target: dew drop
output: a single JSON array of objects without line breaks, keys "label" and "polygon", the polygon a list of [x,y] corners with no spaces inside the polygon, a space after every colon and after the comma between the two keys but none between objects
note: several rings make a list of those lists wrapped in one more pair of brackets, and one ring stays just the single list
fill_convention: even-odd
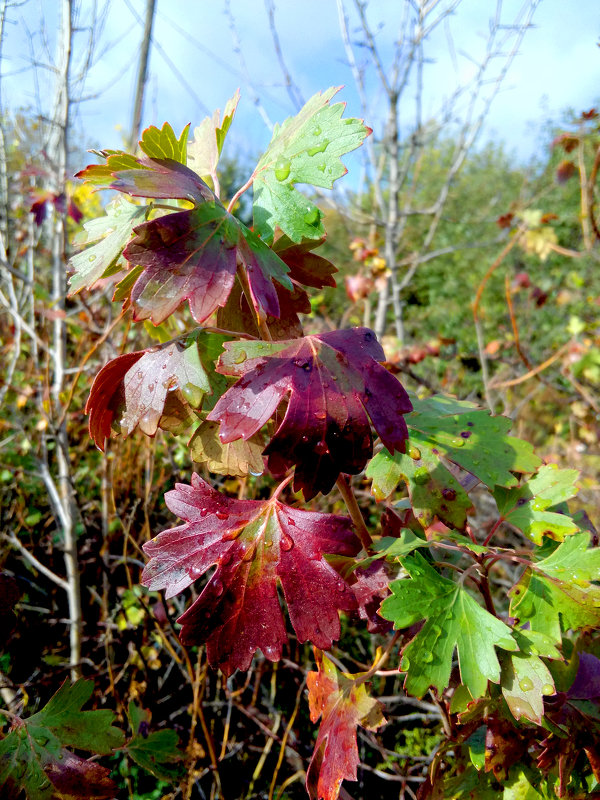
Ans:
[{"label": "dew drop", "polygon": [[322,163],[318,165],[317,168],[319,171],[324,173],[326,168],[326,167],[325,163]]},{"label": "dew drop", "polygon": [[138,370],[136,374],[136,376],[138,379],[142,379],[144,375],[142,371],[140,370]]},{"label": "dew drop", "polygon": [[218,597],[222,595],[224,590],[223,584],[220,580],[216,579],[212,581],[212,587],[215,594]]},{"label": "dew drop", "polygon": [[424,652],[422,656],[422,661],[425,663],[430,663],[432,662],[434,657],[432,653],[430,652]]},{"label": "dew drop", "polygon": [[198,567],[191,567],[188,573],[190,578],[194,580],[198,578],[203,574],[201,569]]},{"label": "dew drop", "polygon": [[309,156],[311,157],[324,152],[329,144],[329,139],[324,139],[321,143],[312,147],[307,150]]},{"label": "dew drop", "polygon": [[281,537],[280,544],[281,549],[287,552],[291,550],[294,546],[294,542],[292,538],[288,534],[284,532]]},{"label": "dew drop", "polygon": [[309,225],[318,225],[320,218],[320,214],[319,209],[315,206],[308,206],[303,218],[304,222]]},{"label": "dew drop", "polygon": [[400,665],[400,669],[405,672],[407,672],[410,668],[410,662],[409,658],[405,656],[406,657],[403,657]]},{"label": "dew drop", "polygon": [[153,382],[148,385],[148,390],[149,392],[153,392],[155,388],[155,383]]},{"label": "dew drop", "polygon": [[531,503],[531,509],[535,511],[543,511],[545,507],[545,506],[544,502],[538,499],[534,499]]},{"label": "dew drop", "polygon": [[455,438],[451,440],[450,444],[455,447],[463,447],[464,445],[464,440],[461,438]]},{"label": "dew drop", "polygon": [[411,445],[408,450],[408,454],[412,460],[418,460],[421,458],[421,454],[420,450],[416,447]]},{"label": "dew drop", "polygon": [[93,254],[89,256],[88,261],[91,263],[95,261],[97,257],[95,254]]},{"label": "dew drop", "polygon": [[321,131],[322,133],[321,126],[317,125],[313,128],[312,133],[315,136],[317,136],[321,135]]},{"label": "dew drop", "polygon": [[449,501],[454,501],[456,498],[456,492],[454,489],[448,488],[443,488],[442,490],[442,494],[445,499]]},{"label": "dew drop", "polygon": [[287,179],[290,173],[291,167],[291,163],[289,159],[279,158],[275,165],[274,172],[275,176],[278,181],[283,181]]},{"label": "dew drop", "polygon": [[346,583],[342,580],[338,580],[336,584],[336,589],[340,592],[344,592],[346,589]]},{"label": "dew drop", "polygon": [[251,561],[254,557],[255,549],[253,546],[247,546],[247,547],[241,556],[241,561],[246,562]]},{"label": "dew drop", "polygon": [[547,696],[549,696],[555,694],[555,687],[548,683],[543,685],[541,691],[542,695]]},{"label": "dew drop", "polygon": [[263,473],[265,471],[257,471],[249,470],[249,474],[255,477],[260,477]]},{"label": "dew drop", "polygon": [[271,661],[277,661],[280,656],[279,651],[277,647],[273,645],[268,645],[263,648],[261,648],[265,657]]},{"label": "dew drop", "polygon": [[304,443],[308,442],[309,441],[309,437],[306,435],[302,435],[301,437],[301,441]]},{"label": "dew drop", "polygon": [[247,358],[247,355],[246,351],[242,349],[239,352],[233,360],[235,364],[240,364],[244,362]]},{"label": "dew drop", "polygon": [[200,512],[200,516],[202,517],[206,517],[208,513],[208,509],[206,508],[201,508]]},{"label": "dew drop", "polygon": [[217,511],[215,514],[216,518],[220,520],[224,520],[228,519],[229,515],[228,512],[221,511]]},{"label": "dew drop", "polygon": [[288,515],[287,520],[288,524],[294,527],[296,526],[296,523],[293,517],[289,516]]},{"label": "dew drop", "polygon": [[519,682],[519,686],[521,690],[525,692],[533,690],[533,683],[531,679],[527,677],[523,677]]},{"label": "dew drop", "polygon": [[326,442],[321,440],[316,444],[314,448],[314,452],[320,455],[323,454],[329,453],[329,449],[326,443]]},{"label": "dew drop", "polygon": [[414,479],[417,484],[422,485],[428,482],[429,478],[429,471],[425,467],[421,467],[414,471]]},{"label": "dew drop", "polygon": [[327,415],[327,413],[326,412],[321,410],[322,411],[316,411],[315,410],[314,415],[316,419],[322,420],[326,419]]}]

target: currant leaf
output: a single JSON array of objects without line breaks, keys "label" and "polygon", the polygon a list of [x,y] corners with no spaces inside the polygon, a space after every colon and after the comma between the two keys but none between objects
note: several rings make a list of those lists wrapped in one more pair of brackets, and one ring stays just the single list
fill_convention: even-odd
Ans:
[{"label": "currant leaf", "polygon": [[439,575],[419,553],[402,558],[402,563],[411,578],[394,581],[390,585],[393,594],[383,602],[380,612],[381,616],[392,621],[397,629],[405,628],[426,619],[420,631],[404,649],[400,669],[407,673],[405,684],[406,691],[421,698],[431,686],[441,693],[448,687],[454,651],[457,648],[461,679],[475,700],[487,691],[488,680],[499,684],[500,668],[494,647],[500,647],[506,650],[518,650],[510,628],[479,605],[462,586]]},{"label": "currant leaf", "polygon": [[150,732],[151,713],[147,710],[139,707],[131,700],[128,707],[128,716],[133,736],[127,743],[126,751],[137,764],[159,779],[172,782],[181,776],[183,769],[182,761],[185,756],[178,746],[179,742],[179,737],[173,729],[166,729]]},{"label": "currant leaf", "polygon": [[151,158],[162,159],[171,159],[185,165],[187,159],[188,135],[190,124],[186,125],[179,138],[177,138],[170,124],[166,121],[160,129],[152,125],[144,130],[139,144],[142,151]]},{"label": "currant leaf", "polygon": [[552,554],[527,568],[517,583],[509,592],[511,597],[510,614],[522,623],[528,622],[532,631],[538,631],[549,637],[553,642],[560,643],[562,638],[561,629],[565,631],[600,625],[600,588],[594,582],[600,581],[600,548],[589,548],[590,535],[587,531],[567,537]]},{"label": "currant leaf", "polygon": [[370,329],[357,328],[304,337],[300,340],[277,342],[228,342],[217,369],[224,374],[243,376],[218,401],[207,419],[221,422],[221,440],[227,442],[240,438],[247,439],[259,430],[275,412],[279,404],[289,392],[290,398],[285,417],[265,450],[269,469],[279,475],[296,464],[294,488],[303,491],[307,501],[320,492],[329,492],[341,472],[353,474],[361,472],[372,453],[372,439],[367,413],[385,445],[391,450],[403,450],[407,433],[403,415],[412,409],[407,394],[397,379],[377,362],[384,360],[383,350]]},{"label": "currant leaf", "polygon": [[219,108],[214,112],[212,117],[206,117],[199,126],[194,129],[194,139],[188,144],[187,153],[189,166],[201,177],[210,177],[214,183],[216,176],[216,170],[226,136],[233,120],[240,97],[239,88],[234,95],[226,104],[222,119]]},{"label": "currant leaf", "polygon": [[544,697],[555,694],[554,680],[548,668],[539,656],[525,653],[513,653],[505,663],[502,672],[502,693],[513,716],[518,720],[523,717],[540,725],[544,714]]},{"label": "currant leaf", "polygon": [[81,680],[70,686],[66,681],[42,710],[26,719],[19,719],[8,734],[0,742],[0,786],[4,787],[8,797],[17,797],[23,789],[30,800],[51,800],[67,794],[74,798],[112,798],[116,790],[108,769],[70,753],[66,748],[70,747],[99,754],[110,754],[114,748],[122,746],[124,739],[122,732],[113,726],[114,714],[108,710],[82,711],[81,707],[89,700],[93,690],[93,681]]},{"label": "currant leaf", "polygon": [[167,407],[173,391],[178,388],[182,398],[190,407],[197,408],[201,404],[205,393],[211,393],[211,385],[200,356],[205,344],[213,335],[197,332],[182,341],[177,341],[143,351],[122,355],[108,362],[97,375],[91,388],[85,411],[89,416],[89,431],[97,446],[103,450],[112,428],[116,425],[124,436],[129,436],[138,425],[146,435],[154,436],[158,427],[166,427],[163,423],[164,414],[177,414],[172,403]]},{"label": "currant leaf", "polygon": [[305,239],[319,239],[325,234],[318,209],[294,187],[299,183],[331,189],[335,180],[346,174],[347,170],[341,161],[341,156],[359,147],[371,131],[358,119],[341,119],[346,103],[328,104],[340,88],[332,88],[313,96],[295,117],[288,118],[281,126],[276,126],[269,146],[257,165],[254,175],[254,229],[266,240],[272,239],[277,225],[294,243]]},{"label": "currant leaf", "polygon": [[578,490],[576,483],[580,471],[572,469],[557,469],[555,465],[548,465],[540,468],[537,474],[518,488],[511,489],[496,487],[494,494],[501,517],[523,533],[536,544],[541,544],[543,535],[561,541],[568,535],[577,531],[579,527],[573,519],[566,515],[547,510],[574,496]]},{"label": "currant leaf", "polygon": [[325,241],[325,236],[318,240],[310,239],[297,244],[283,234],[275,238],[272,248],[290,269],[289,276],[295,283],[315,288],[322,288],[326,286],[335,287],[337,283],[332,275],[338,270],[329,260],[320,255],[312,252]]},{"label": "currant leaf", "polygon": [[340,634],[338,611],[355,609],[356,602],[349,586],[325,560],[323,554],[355,555],[361,549],[348,518],[299,510],[285,505],[274,498],[267,501],[237,500],[219,493],[194,473],[191,486],[180,484],[164,496],[168,509],[185,521],[184,525],[162,533],[143,547],[150,558],[141,582],[151,590],[165,589],[167,598],[179,593],[213,566],[217,567],[199,597],[178,621],[183,625],[180,635],[184,644],[206,643],[209,662],[229,674],[236,669],[247,669],[258,647],[269,660],[278,660],[287,639],[283,616],[277,593],[277,583],[281,584],[292,624],[300,642],[309,640],[319,647],[327,649]]},{"label": "currant leaf", "polygon": [[126,262],[122,259],[123,250],[133,233],[133,228],[145,219],[149,210],[148,206],[136,206],[117,196],[106,208],[106,215],[83,223],[84,232],[74,236],[73,243],[76,247],[96,242],[81,252],[71,257],[69,264],[74,273],[70,279],[70,296],[84,288],[89,289],[101,278],[126,268]]},{"label": "currant leaf", "polygon": [[419,450],[429,449],[436,456],[441,456],[456,464],[474,475],[493,490],[496,485],[510,487],[518,483],[513,473],[533,473],[542,463],[534,453],[531,444],[515,437],[506,435],[512,424],[510,419],[500,416],[491,416],[489,411],[480,409],[470,403],[439,395],[423,400],[414,399],[414,412],[407,420],[412,444]]},{"label": "currant leaf", "polygon": [[421,444],[421,448],[413,447],[409,444],[406,454],[396,453],[392,456],[387,450],[380,451],[370,462],[365,475],[372,480],[372,492],[377,499],[384,499],[393,492],[400,481],[404,481],[407,485],[411,504],[415,517],[424,528],[430,527],[436,516],[450,527],[464,531],[467,520],[467,513],[472,507],[471,501],[459,482],[432,452],[430,448]]},{"label": "currant leaf", "polygon": [[237,440],[226,444],[221,441],[218,435],[219,425],[206,419],[196,430],[188,444],[193,461],[197,463],[205,463],[210,472],[221,474],[242,477],[252,474],[258,475],[264,471],[262,452],[265,445],[260,432],[246,440]]},{"label": "currant leaf", "polygon": [[354,675],[341,672],[324,653],[314,650],[318,671],[308,673],[307,680],[309,698],[310,718],[313,723],[322,718],[312,758],[307,772],[306,785],[311,800],[336,800],[343,780],[356,781],[359,758],[356,730],[359,725],[369,730],[375,730],[386,722],[381,703],[370,696],[360,673]]}]

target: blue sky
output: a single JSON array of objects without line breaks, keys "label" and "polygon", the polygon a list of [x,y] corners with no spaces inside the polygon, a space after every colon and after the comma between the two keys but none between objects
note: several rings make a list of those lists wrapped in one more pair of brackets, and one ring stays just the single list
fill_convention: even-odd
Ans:
[{"label": "blue sky", "polygon": [[[223,106],[239,85],[243,94],[231,140],[231,149],[254,154],[266,145],[271,135],[252,97],[255,91],[261,98],[265,112],[275,122],[294,112],[277,61],[263,0],[230,0],[246,68],[241,67],[223,0],[158,0],[143,125],[169,122],[179,131],[188,121],[196,126],[209,110]],[[490,115],[481,139],[500,138],[523,159],[535,156],[548,141],[543,127],[547,119],[558,119],[563,109],[585,110],[599,101],[600,53],[600,0],[540,0],[534,19]],[[105,25],[97,46],[100,55],[89,74],[82,94],[89,97],[78,109],[77,134],[84,146],[121,147],[121,129],[128,130],[142,27],[135,15],[143,16],[144,0],[114,0],[98,4],[106,10]],[[305,99],[329,85],[346,85],[340,96],[348,103],[348,115],[361,116],[361,109],[340,37],[336,0],[279,0],[275,12],[285,60]],[[58,4],[55,0],[32,0],[11,12],[3,49],[3,103],[11,108],[40,105],[45,112],[51,93],[51,73],[42,69],[38,76],[38,98],[29,63],[32,51],[39,61],[48,61],[39,21],[44,20],[48,53],[53,54]],[[490,17],[496,9],[496,0],[463,0],[457,12],[440,28],[426,51],[424,117],[435,118],[441,101],[472,68],[469,57],[482,53]],[[400,0],[371,0],[369,14],[384,60],[389,58],[403,4]],[[381,123],[382,95],[371,72],[367,123],[377,127]],[[523,0],[503,0],[503,19],[510,23],[523,4]],[[409,128],[414,106],[410,89],[400,122]],[[85,33],[77,34],[75,49],[81,58],[85,48]],[[90,1],[82,0],[81,25],[89,18]],[[455,57],[450,57],[449,35],[454,43]],[[345,0],[350,11],[353,0]]]}]

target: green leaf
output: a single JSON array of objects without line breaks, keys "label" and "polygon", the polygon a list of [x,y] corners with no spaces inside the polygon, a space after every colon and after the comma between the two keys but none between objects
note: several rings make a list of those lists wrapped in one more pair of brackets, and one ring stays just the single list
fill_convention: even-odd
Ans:
[{"label": "green leaf", "polygon": [[70,296],[85,288],[89,289],[101,278],[114,273],[128,266],[122,255],[123,250],[132,235],[134,227],[144,221],[150,209],[150,206],[138,206],[128,202],[123,197],[117,197],[106,208],[106,215],[84,223],[83,230],[74,237],[73,244],[78,246],[96,242],[94,245],[71,257],[69,264],[74,272],[70,279]]},{"label": "green leaf", "polygon": [[233,96],[227,103],[221,120],[220,115],[220,110],[216,110],[212,117],[206,117],[199,126],[194,129],[194,139],[188,145],[188,164],[199,176],[204,177],[210,176],[214,180],[219,159],[226,135],[231,125],[239,100],[239,89]]},{"label": "green leaf", "polygon": [[517,721],[523,717],[540,725],[544,712],[543,697],[555,694],[555,687],[553,678],[548,668],[538,656],[521,653],[511,654],[509,661],[505,663],[502,672],[502,692],[512,714]]},{"label": "green leaf", "polygon": [[[8,734],[0,742],[0,786],[6,787],[10,797],[24,790],[29,800],[50,800],[69,788],[71,797],[113,797],[116,788],[109,777],[109,770],[72,754],[64,748],[72,747],[98,754],[109,754],[115,748],[122,746],[124,739],[123,733],[113,726],[114,712],[107,710],[81,711],[81,707],[89,699],[93,689],[93,681],[81,680],[70,686],[66,681],[42,710],[25,720],[19,719]],[[85,791],[74,791],[74,786],[85,787]]]},{"label": "green leaf", "polygon": [[517,484],[517,479],[512,472],[525,473],[533,472],[542,464],[528,442],[506,435],[512,424],[510,419],[500,416],[491,416],[487,410],[477,409],[472,404],[441,396],[436,396],[425,400],[413,399],[414,412],[406,417],[411,443],[422,452],[428,449],[436,456],[443,456],[474,475],[491,489],[496,485],[511,487]]},{"label": "green leaf", "polygon": [[265,239],[270,241],[277,225],[292,241],[299,242],[303,239],[318,239],[325,234],[318,209],[294,187],[299,183],[331,189],[335,180],[343,176],[348,171],[339,157],[359,147],[370,131],[359,119],[341,119],[345,103],[328,104],[339,88],[331,88],[312,97],[295,117],[288,118],[282,125],[275,127],[271,142],[256,167],[254,183],[254,230]]},{"label": "green leaf", "polygon": [[510,616],[520,619],[520,623],[529,622],[532,631],[541,632],[557,643],[561,642],[561,626],[564,631],[600,625],[600,587],[590,582],[600,580],[600,548],[589,548],[590,534],[583,532],[569,537],[549,556],[527,568],[518,582],[511,590]]},{"label": "green leaf", "polygon": [[501,517],[521,531],[536,544],[541,544],[543,535],[560,541],[578,530],[578,526],[569,516],[546,510],[565,501],[577,493],[578,489],[575,483],[579,475],[578,470],[572,469],[559,470],[555,465],[548,465],[540,468],[535,476],[518,488],[512,489],[496,487],[494,494]]},{"label": "green leaf", "polygon": [[380,613],[383,617],[392,621],[397,629],[404,628],[425,619],[425,624],[403,651],[401,670],[408,672],[405,684],[406,691],[421,698],[431,685],[441,693],[449,685],[453,654],[457,648],[461,678],[475,700],[486,692],[488,680],[498,683],[500,679],[500,667],[494,648],[499,647],[508,650],[518,649],[509,627],[481,607],[462,586],[439,575],[419,553],[403,558],[403,565],[411,577],[390,583],[393,594],[383,602]]},{"label": "green leaf", "polygon": [[161,129],[154,126],[148,127],[143,133],[140,142],[140,147],[145,154],[151,158],[156,158],[161,159],[165,158],[172,159],[185,165],[187,160],[187,143],[190,124],[186,125],[178,139],[169,123],[165,122]]},{"label": "green leaf", "polygon": [[378,453],[370,462],[365,475],[373,480],[372,491],[377,500],[388,497],[394,490],[400,481],[404,481],[408,488],[411,504],[415,517],[424,528],[430,527],[436,516],[449,526],[463,531],[467,522],[466,513],[472,506],[470,499],[458,481],[431,451],[429,447],[423,446],[419,449],[413,446],[408,446],[406,454],[396,452],[392,455],[385,449]]},{"label": "green leaf", "polygon": [[428,542],[416,535],[409,529],[403,529],[399,537],[384,537],[374,544],[374,548],[378,553],[378,558],[383,556],[397,559],[408,555],[416,549],[422,547],[428,547]]},{"label": "green leaf", "polygon": [[468,748],[470,760],[474,767],[479,771],[485,768],[485,753],[486,727],[482,725],[464,742]]},{"label": "green leaf", "polygon": [[170,729],[150,732],[148,730],[152,714],[147,710],[138,707],[132,700],[128,707],[128,716],[133,735],[126,747],[126,751],[137,764],[161,780],[174,782],[181,776],[183,753],[178,747],[179,737],[175,731]]},{"label": "green leaf", "polygon": [[544,795],[539,793],[530,782],[524,772],[520,771],[504,786],[502,800],[543,800]]}]

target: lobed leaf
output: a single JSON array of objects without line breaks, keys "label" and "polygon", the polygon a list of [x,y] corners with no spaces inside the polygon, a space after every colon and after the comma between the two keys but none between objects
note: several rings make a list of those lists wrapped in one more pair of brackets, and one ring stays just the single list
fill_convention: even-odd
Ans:
[{"label": "lobed leaf", "polygon": [[199,175],[203,177],[210,176],[214,182],[216,175],[216,170],[226,135],[232,123],[240,97],[239,88],[234,95],[226,104],[222,119],[219,108],[214,112],[212,117],[206,117],[199,126],[194,129],[194,140],[187,145],[187,154],[189,166]]},{"label": "lobed leaf", "polygon": [[269,146],[257,165],[254,175],[254,228],[264,239],[271,240],[278,226],[294,243],[307,239],[319,239],[325,234],[318,209],[295,188],[295,184],[302,183],[325,188],[333,188],[333,182],[348,172],[341,160],[341,156],[359,147],[371,131],[358,119],[341,119],[346,103],[328,104],[339,88],[332,88],[313,96],[295,117],[288,118],[281,126],[276,126]]},{"label": "lobed leaf", "polygon": [[412,443],[419,450],[429,449],[436,456],[442,456],[476,476],[492,490],[496,485],[509,487],[517,485],[517,479],[513,473],[532,473],[542,464],[528,442],[506,435],[512,424],[509,418],[498,416],[494,417],[486,410],[479,409],[472,404],[439,395],[426,400],[414,400],[414,413],[407,418]]},{"label": "lobed leaf", "polygon": [[[186,405],[195,408],[201,405],[205,393],[213,390],[199,354],[214,335],[196,332],[185,339],[133,353],[121,355],[107,363],[95,377],[84,411],[89,415],[89,431],[98,448],[102,451],[114,425],[127,437],[138,426],[146,435],[153,436],[159,426],[169,430],[186,425],[191,421],[190,413],[185,410]],[[222,337],[216,337],[222,342]]]},{"label": "lobed leaf", "polygon": [[286,395],[290,395],[285,417],[265,450],[269,469],[277,475],[296,465],[294,489],[303,491],[307,501],[321,491],[329,492],[341,472],[355,474],[363,469],[372,452],[372,439],[367,413],[385,445],[391,450],[403,450],[406,437],[406,428],[403,417],[411,408],[407,394],[397,379],[377,362],[384,360],[383,350],[370,329],[357,328],[304,337],[300,340],[273,342],[232,342],[227,344],[217,368],[221,373],[241,376],[240,380],[225,393],[208,416],[209,420],[221,422],[221,439],[225,442],[254,435],[275,412]]},{"label": "lobed leaf", "polygon": [[126,751],[137,764],[161,780],[174,782],[182,775],[184,754],[178,747],[179,737],[174,730],[166,729],[150,732],[149,727],[151,719],[151,714],[148,710],[138,707],[132,700],[128,707],[128,716],[133,735],[127,744]]},{"label": "lobed leaf", "polygon": [[461,678],[474,700],[486,693],[488,680],[499,684],[500,668],[494,647],[500,647],[506,650],[518,649],[509,627],[481,607],[462,586],[439,575],[419,553],[402,558],[402,564],[411,577],[390,583],[393,595],[383,602],[380,613],[385,619],[393,621],[396,628],[401,629],[426,619],[419,632],[404,649],[400,669],[406,672],[405,690],[421,698],[431,686],[441,693],[449,684],[454,650],[457,648]]},{"label": "lobed leaf", "polygon": [[407,485],[412,509],[416,518],[424,528],[429,527],[437,517],[449,526],[459,530],[465,530],[467,519],[467,513],[472,507],[471,501],[459,482],[432,452],[430,448],[422,445],[420,449],[409,445],[407,454],[397,453],[392,455],[386,450],[381,451],[370,461],[365,475],[373,480],[372,491],[376,498],[381,499],[387,497],[393,492],[400,481],[404,481]]},{"label": "lobed leaf", "polygon": [[73,244],[77,246],[97,242],[71,258],[68,262],[74,273],[70,279],[70,296],[85,288],[90,290],[99,279],[125,268],[126,264],[122,256],[123,250],[133,233],[133,228],[146,217],[149,210],[148,206],[136,206],[117,196],[106,208],[106,215],[83,223],[84,232],[74,237]]},{"label": "lobed leaf", "polygon": [[150,126],[144,130],[139,144],[142,151],[149,157],[155,159],[171,159],[185,165],[187,160],[188,136],[190,124],[186,125],[178,139],[176,136],[170,124],[166,121],[160,129],[154,126]]},{"label": "lobed leaf", "polygon": [[566,515],[546,510],[565,501],[577,493],[576,481],[580,471],[572,469],[559,469],[551,464],[540,468],[537,474],[518,488],[510,489],[503,487],[496,487],[494,494],[501,517],[523,533],[536,544],[541,544],[543,535],[561,541],[568,535],[577,531],[579,527],[573,519]]},{"label": "lobed leaf", "polygon": [[600,581],[600,548],[589,548],[590,535],[587,531],[569,536],[551,555],[527,568],[515,586],[509,592],[511,597],[510,614],[522,623],[529,623],[531,630],[546,634],[553,642],[560,643],[562,639],[561,631],[575,630],[588,626],[597,627],[600,623],[600,588],[592,582]]},{"label": "lobed leaf", "polygon": [[19,719],[8,734],[0,742],[0,785],[10,798],[17,797],[23,790],[29,800],[50,800],[67,795],[73,798],[112,798],[116,790],[108,769],[71,753],[66,748],[71,747],[99,754],[110,754],[114,748],[122,746],[124,738],[120,730],[112,726],[114,715],[110,710],[81,711],[81,707],[88,701],[93,690],[93,681],[80,680],[70,686],[66,681],[43,709],[25,720]]},{"label": "lobed leaf", "polygon": [[309,696],[310,719],[313,723],[322,718],[313,754],[307,771],[306,784],[311,800],[337,800],[343,779],[357,781],[357,768],[359,761],[356,730],[359,725],[369,730],[375,730],[385,723],[382,704],[369,696],[361,673],[353,675],[339,671],[325,653],[315,650],[315,656],[318,672],[308,672],[307,681]]},{"label": "lobed leaf", "polygon": [[288,607],[291,621],[300,642],[309,640],[319,647],[327,649],[340,634],[338,611],[355,609],[356,602],[349,586],[324,558],[324,554],[354,555],[361,549],[348,518],[299,510],[285,505],[274,498],[268,501],[238,500],[220,494],[194,473],[191,486],[180,484],[164,496],[168,509],[185,521],[184,525],[162,533],[143,547],[150,558],[141,582],[151,590],[166,589],[166,598],[178,594],[216,564],[216,569],[198,598],[178,621],[182,624],[181,639],[184,644],[206,643],[209,662],[229,674],[236,669],[247,669],[258,647],[269,660],[279,660],[287,636],[277,593],[279,581]]}]

